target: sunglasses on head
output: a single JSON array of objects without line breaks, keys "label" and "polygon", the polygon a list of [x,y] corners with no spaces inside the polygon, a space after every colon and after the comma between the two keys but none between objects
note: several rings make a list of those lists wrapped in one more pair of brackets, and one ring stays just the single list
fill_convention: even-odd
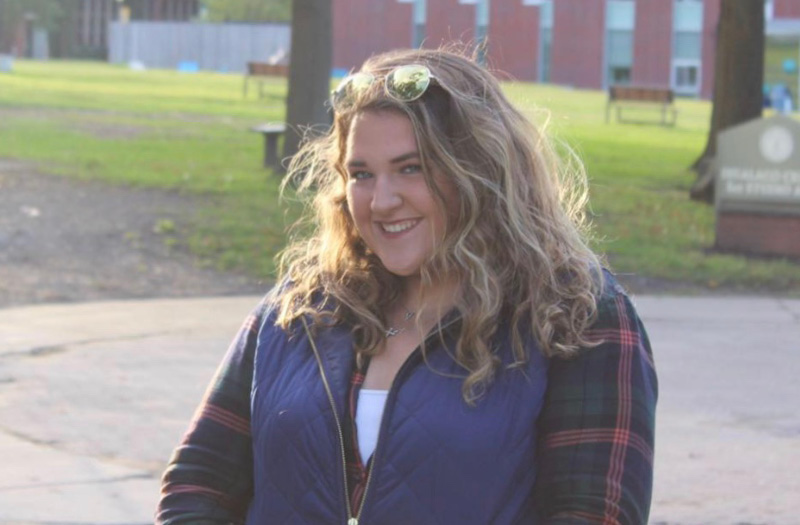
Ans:
[{"label": "sunglasses on head", "polygon": [[[427,66],[419,64],[411,64],[394,68],[384,76],[384,90],[388,97],[400,102],[410,102],[419,98],[425,93],[434,77]],[[359,95],[371,87],[378,79],[374,74],[366,72],[359,72],[344,78],[337,88],[331,93],[331,105],[335,111],[341,111],[351,107]]]}]

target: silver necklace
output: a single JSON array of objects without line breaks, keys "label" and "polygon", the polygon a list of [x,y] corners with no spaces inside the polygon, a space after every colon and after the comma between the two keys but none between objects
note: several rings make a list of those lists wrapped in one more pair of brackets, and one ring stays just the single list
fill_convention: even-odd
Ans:
[{"label": "silver necklace", "polygon": [[405,331],[406,327],[405,325],[415,314],[411,311],[404,307],[406,311],[403,321],[403,325],[398,328],[389,326],[385,333],[386,338],[393,337]]}]

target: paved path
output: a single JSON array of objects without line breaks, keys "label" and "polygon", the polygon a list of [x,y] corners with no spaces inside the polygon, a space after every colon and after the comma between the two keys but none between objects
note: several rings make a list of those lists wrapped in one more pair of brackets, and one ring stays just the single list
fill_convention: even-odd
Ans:
[{"label": "paved path", "polygon": [[[187,423],[231,337],[257,297],[110,302],[0,309],[0,524],[76,525],[87,524],[150,524],[158,490],[158,475]],[[800,492],[800,381],[800,301],[745,298],[674,298],[640,297],[635,300],[650,333],[660,377],[660,398],[656,452],[656,481],[651,524],[798,524],[795,499]]]}]

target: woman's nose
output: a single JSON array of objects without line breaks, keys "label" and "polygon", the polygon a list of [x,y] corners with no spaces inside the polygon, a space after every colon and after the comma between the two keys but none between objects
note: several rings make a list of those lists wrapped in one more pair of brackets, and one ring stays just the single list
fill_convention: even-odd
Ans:
[{"label": "woman's nose", "polygon": [[391,176],[385,175],[378,175],[375,180],[373,196],[372,197],[371,208],[373,212],[385,212],[397,207],[402,204],[402,198]]}]

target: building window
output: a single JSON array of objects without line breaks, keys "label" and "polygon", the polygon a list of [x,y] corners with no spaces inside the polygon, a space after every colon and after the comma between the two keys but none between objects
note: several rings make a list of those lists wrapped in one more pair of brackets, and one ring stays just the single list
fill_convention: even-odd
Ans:
[{"label": "building window", "polygon": [[671,87],[678,94],[690,96],[697,96],[700,92],[700,76],[702,59],[703,3],[699,0],[675,0],[673,12],[673,35],[671,81]]},{"label": "building window", "polygon": [[675,78],[676,86],[684,89],[688,89],[697,86],[699,78],[697,66],[691,65],[678,65],[675,69]]},{"label": "building window", "polygon": [[421,48],[422,45],[425,39],[425,30],[426,32],[425,24],[414,24],[412,28],[412,48]]},{"label": "building window", "polygon": [[691,96],[697,96],[700,91],[700,61],[694,60],[677,60],[673,60],[671,76],[671,87],[677,94]]},{"label": "building window", "polygon": [[631,80],[631,67],[624,67],[611,66],[609,69],[609,84],[612,85],[630,84]]},{"label": "building window", "polygon": [[408,3],[412,4],[412,29],[411,42],[412,48],[420,48],[425,40],[426,32],[426,0],[396,0],[400,3]]},{"label": "building window", "polygon": [[490,10],[489,0],[478,0],[475,5],[475,41],[477,48],[477,58],[479,63],[485,64],[487,52],[487,39],[489,22]]},{"label": "building window", "polygon": [[679,59],[689,59],[700,60],[702,48],[701,34],[699,32],[679,31],[675,31],[674,36],[673,57]]},{"label": "building window", "polygon": [[477,60],[479,64],[485,65],[486,61],[486,57],[488,50],[488,43],[487,39],[488,27],[485,25],[477,25],[476,28],[475,39],[477,55]]},{"label": "building window", "polygon": [[627,84],[631,83],[631,70],[633,62],[633,52],[635,17],[635,3],[631,0],[609,0],[606,6],[606,43],[605,47],[606,65],[606,85]]},{"label": "building window", "polygon": [[677,30],[702,31],[703,17],[703,4],[702,0],[674,0],[674,25]]},{"label": "building window", "polygon": [[540,25],[539,52],[539,81],[546,83],[550,81],[552,40],[553,20],[553,9],[552,0],[546,0],[538,2],[539,10]]}]

